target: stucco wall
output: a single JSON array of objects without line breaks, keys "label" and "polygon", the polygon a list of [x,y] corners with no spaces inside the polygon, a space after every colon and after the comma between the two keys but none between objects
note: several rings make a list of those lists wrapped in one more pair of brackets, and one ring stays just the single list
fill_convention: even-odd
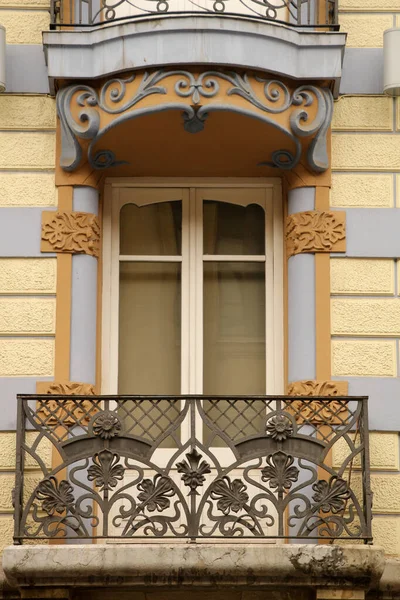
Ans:
[{"label": "stucco wall", "polygon": [[[28,245],[24,250],[24,240],[20,239],[21,251],[15,252],[16,256],[0,257],[0,398],[2,403],[10,403],[11,399],[3,392],[17,377],[34,383],[38,377],[52,377],[54,373],[54,346],[56,294],[56,258],[32,256]],[[57,202],[56,190],[54,182],[55,140],[55,100],[44,95],[28,94],[6,94],[0,96],[0,219],[5,219],[5,210],[32,211],[34,207],[55,207]],[[41,45],[41,32],[49,26],[48,0],[0,0],[0,23],[7,28],[7,44]],[[15,432],[4,430],[8,426],[5,420],[6,406],[0,412],[0,505],[0,550],[12,542],[13,526],[11,491],[14,486],[15,442]],[[28,462],[26,466],[27,491],[32,488],[39,476]],[[6,233],[13,242],[13,248],[18,248],[19,231],[16,227]],[[51,459],[51,449],[44,443],[40,452],[48,465]],[[24,217],[25,212],[18,212],[19,216]]]},{"label": "stucco wall", "polygon": [[[399,381],[399,366],[400,310],[398,256],[388,256],[383,254],[364,257],[331,257],[331,295],[332,367],[333,376],[349,380],[351,394],[351,382],[366,378],[376,378],[382,395],[376,402],[391,405],[394,415],[400,411],[399,397],[388,391],[388,378]],[[379,222],[382,213],[373,213],[377,209],[387,209],[396,220],[400,203],[400,103],[382,96],[342,96],[335,104],[332,147],[333,183],[331,195],[331,208],[363,209]],[[388,554],[400,555],[400,485],[398,424],[387,422],[387,432],[377,431],[370,435],[374,518],[373,523],[374,542],[384,546]],[[377,14],[372,11],[394,11],[396,3],[384,0],[372,0],[366,4],[357,0],[342,0],[341,6],[343,11],[371,9],[370,14],[343,12],[341,18],[343,28],[349,31],[349,45],[361,47],[382,46],[382,30],[393,25],[393,14]],[[361,218],[354,237],[363,236],[363,223]],[[376,235],[384,235],[377,226]],[[368,395],[368,384],[364,391]],[[374,428],[373,417],[370,424]]]}]

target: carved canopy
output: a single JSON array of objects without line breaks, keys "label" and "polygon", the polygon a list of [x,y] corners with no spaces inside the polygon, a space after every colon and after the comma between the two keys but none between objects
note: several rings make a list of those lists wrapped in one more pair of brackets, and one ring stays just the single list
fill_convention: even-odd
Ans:
[{"label": "carved canopy", "polygon": [[[131,73],[124,77],[111,79],[98,87],[81,84],[70,85],[60,90],[57,97],[57,105],[61,126],[61,150],[60,165],[64,171],[75,171],[83,161],[88,162],[93,169],[101,171],[133,162],[140,152],[141,140],[131,140],[128,152],[121,142],[129,121],[152,115],[175,112],[180,115],[182,130],[185,135],[201,134],[208,126],[208,120],[212,117],[214,124],[221,113],[233,113],[259,122],[257,142],[262,141],[264,150],[257,164],[287,171],[293,169],[301,162],[313,173],[322,173],[329,168],[329,156],[327,148],[327,135],[332,117],[333,99],[330,89],[309,84],[296,85],[271,77],[231,70],[198,71],[170,70]],[[120,137],[110,138],[110,131],[119,127]],[[148,136],[155,134],[149,130]]]}]

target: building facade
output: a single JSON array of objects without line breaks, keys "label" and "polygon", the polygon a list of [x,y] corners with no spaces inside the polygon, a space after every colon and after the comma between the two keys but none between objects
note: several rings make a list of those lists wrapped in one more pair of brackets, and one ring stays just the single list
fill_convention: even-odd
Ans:
[{"label": "building facade", "polygon": [[400,99],[383,94],[383,31],[400,26],[399,0],[202,1],[69,0],[0,0],[0,24],[6,29],[6,92],[0,95],[0,543],[3,554],[2,598],[134,599],[195,598],[254,600],[266,598],[336,599],[393,598],[400,594],[400,357],[400,237]]}]

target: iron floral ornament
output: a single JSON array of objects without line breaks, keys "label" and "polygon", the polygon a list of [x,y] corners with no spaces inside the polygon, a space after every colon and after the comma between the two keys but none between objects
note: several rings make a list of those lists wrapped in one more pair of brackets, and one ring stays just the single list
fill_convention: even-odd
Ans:
[{"label": "iron floral ornament", "polygon": [[[149,114],[153,114],[167,110],[181,111],[184,129],[189,133],[197,133],[203,130],[208,116],[215,111],[229,111],[255,118],[284,133],[294,146],[296,150],[278,149],[272,152],[270,159],[259,164],[287,170],[293,169],[299,162],[302,154],[301,139],[313,136],[308,148],[307,161],[310,168],[317,173],[327,170],[329,163],[326,138],[333,112],[333,98],[329,89],[311,85],[302,85],[292,91],[281,80],[264,78],[234,71],[207,71],[197,74],[183,70],[158,70],[128,77],[110,79],[99,90],[83,84],[69,85],[57,93],[57,110],[61,125],[61,154],[60,165],[66,171],[74,171],[82,160],[82,150],[79,140],[90,140],[87,152],[87,159],[92,168],[100,170],[127,163],[117,159],[113,151],[108,149],[96,149],[102,137],[111,129],[126,121]],[[160,102],[142,106],[143,100],[151,95],[160,95]],[[276,119],[276,115],[289,112],[289,125],[283,125]],[[106,115],[114,115],[113,119],[102,127],[102,118]],[[242,98],[246,103],[235,103],[234,96]],[[138,85],[130,86],[138,78]]]},{"label": "iron floral ornament", "polygon": [[278,451],[267,456],[266,460],[267,466],[262,469],[262,481],[269,483],[271,489],[277,490],[278,494],[282,494],[286,491],[290,490],[294,482],[297,482],[300,471],[296,466],[292,466],[294,462],[294,458],[282,451]]},{"label": "iron floral ornament", "polygon": [[99,491],[108,491],[117,486],[119,480],[123,479],[125,470],[123,466],[119,464],[120,456],[106,449],[94,455],[93,460],[93,465],[90,466],[88,470],[88,480],[95,482],[96,486],[100,488]]},{"label": "iron floral ornament", "polygon": [[36,493],[36,498],[42,501],[42,508],[48,515],[53,516],[55,512],[61,514],[73,506],[74,502],[73,489],[69,481],[63,480],[58,483],[55,477],[52,476],[41,481],[38,486]]},{"label": "iron floral ornament", "polygon": [[332,476],[328,481],[320,480],[313,485],[312,488],[316,493],[312,497],[322,512],[326,513],[331,512],[335,514],[345,509],[346,502],[351,496],[351,494],[346,481],[337,476]]},{"label": "iron floral ornament", "polygon": [[96,416],[92,424],[93,432],[95,435],[105,440],[111,439],[116,436],[120,432],[121,428],[121,423],[117,416],[113,413],[109,412],[102,412]]},{"label": "iron floral ornament", "polygon": [[231,511],[236,513],[244,508],[249,499],[249,496],[246,492],[247,486],[239,479],[234,479],[233,481],[227,476],[216,480],[212,486],[210,496],[213,500],[217,500],[217,508],[226,515]]},{"label": "iron floral ornament", "polygon": [[293,435],[293,425],[290,419],[284,415],[279,414],[275,416],[268,420],[266,427],[266,432],[275,440],[279,442],[286,440],[289,437]]},{"label": "iron floral ornament", "polygon": [[196,489],[204,484],[205,480],[205,474],[211,473],[211,469],[209,464],[203,460],[201,454],[200,455],[195,448],[191,452],[186,454],[187,460],[177,463],[177,472],[182,474],[182,479],[185,485],[189,487],[190,489],[189,495],[198,495]]},{"label": "iron floral ornament", "polygon": [[142,509],[146,508],[150,512],[156,511],[161,512],[170,507],[170,502],[169,498],[175,495],[174,487],[170,478],[157,474],[153,479],[153,481],[149,479],[145,479],[136,487],[140,492],[138,495],[138,499],[142,504]]}]

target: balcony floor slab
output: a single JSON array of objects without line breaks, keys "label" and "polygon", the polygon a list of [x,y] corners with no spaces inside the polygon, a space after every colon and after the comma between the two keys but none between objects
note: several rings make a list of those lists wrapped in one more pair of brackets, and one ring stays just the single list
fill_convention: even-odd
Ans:
[{"label": "balcony floor slab", "polygon": [[111,76],[121,72],[153,67],[191,65],[208,65],[212,67],[220,66],[259,70],[298,80],[332,80],[333,92],[337,93],[341,75],[346,33],[303,30],[270,22],[262,22],[239,17],[190,15],[170,17],[154,17],[90,29],[53,31],[44,32],[43,38],[51,90],[57,79],[92,79]]},{"label": "balcony floor slab", "polygon": [[35,545],[6,547],[3,557],[3,566],[7,579],[13,587],[24,589],[34,586],[42,588],[65,588],[77,590],[92,587],[144,590],[161,589],[234,589],[250,591],[293,588],[311,589],[331,587],[337,589],[367,590],[377,584],[383,572],[385,564],[384,549],[375,546],[363,545],[282,544],[226,543],[205,544],[163,543],[108,544],[78,545]]}]

